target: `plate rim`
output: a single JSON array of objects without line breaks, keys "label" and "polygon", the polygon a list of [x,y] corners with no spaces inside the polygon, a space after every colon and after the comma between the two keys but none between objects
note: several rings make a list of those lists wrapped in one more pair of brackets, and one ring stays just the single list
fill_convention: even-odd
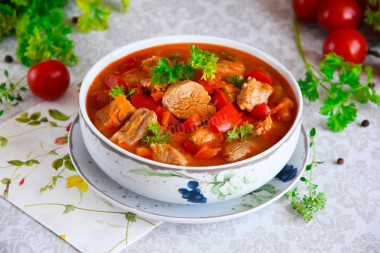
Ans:
[{"label": "plate rim", "polygon": [[[74,129],[79,126],[79,115],[77,115],[73,122],[68,135],[68,151],[74,166],[81,177],[96,193],[106,198],[119,207],[126,210],[146,218],[172,223],[191,224],[209,223],[225,221],[231,219],[238,218],[261,209],[274,202],[280,198],[297,183],[305,170],[307,163],[310,149],[308,143],[308,139],[305,127],[301,124],[301,133],[299,137],[304,139],[305,149],[305,157],[302,165],[290,184],[279,192],[273,197],[257,206],[244,210],[239,211],[235,213],[206,217],[184,217],[164,215],[154,213],[137,209],[120,202],[107,194],[98,189],[94,183],[86,177],[86,176],[75,158],[72,150]],[[120,185],[111,178],[105,175],[116,184],[133,193],[147,199],[150,199]],[[211,203],[209,204],[201,204],[206,206],[215,205],[219,203]],[[79,128],[79,132],[81,136],[81,141],[83,141],[82,134]],[[93,159],[86,149],[87,155]],[[172,204],[176,206],[181,204]],[[159,201],[165,203],[170,203],[168,202]],[[192,204],[184,204],[189,206]],[[94,162],[97,167],[97,164]],[[157,200],[151,199],[157,201]]]}]

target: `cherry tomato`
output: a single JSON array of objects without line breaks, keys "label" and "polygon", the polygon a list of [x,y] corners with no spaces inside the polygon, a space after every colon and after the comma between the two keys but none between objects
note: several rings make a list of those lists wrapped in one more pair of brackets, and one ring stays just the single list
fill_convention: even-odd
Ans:
[{"label": "cherry tomato", "polygon": [[105,84],[107,88],[111,88],[115,86],[116,85],[122,86],[126,88],[127,89],[129,89],[129,87],[125,80],[118,76],[114,75],[110,75],[105,78]]},{"label": "cherry tomato", "polygon": [[33,94],[41,98],[48,100],[53,100],[59,97],[64,94],[68,87],[70,82],[70,75],[68,70],[66,66],[61,62],[57,60],[46,60],[48,61],[41,62],[34,65],[30,68],[27,74],[27,82],[29,87]]},{"label": "cherry tomato", "polygon": [[245,79],[248,79],[248,77],[254,78],[259,81],[262,82],[267,83],[271,85],[273,84],[273,79],[271,75],[264,70],[262,69],[257,68],[253,69],[244,76]]},{"label": "cherry tomato", "polygon": [[327,30],[331,31],[340,28],[345,27],[349,27],[356,28],[359,24],[361,20],[361,12],[360,8],[358,4],[355,0],[322,0],[318,9],[318,22],[321,27]]},{"label": "cherry tomato", "polygon": [[294,0],[292,1],[293,5],[293,9],[297,17],[302,21],[307,22],[311,22],[316,20],[317,18],[317,14],[319,5],[321,1],[322,0]]},{"label": "cherry tomato", "polygon": [[358,31],[352,28],[347,27],[331,31],[325,39],[323,45],[323,54],[325,55],[331,52],[334,52],[339,55],[343,57],[345,61],[349,61],[353,63],[359,63],[363,62],[366,56],[367,50],[367,43],[365,37]]}]

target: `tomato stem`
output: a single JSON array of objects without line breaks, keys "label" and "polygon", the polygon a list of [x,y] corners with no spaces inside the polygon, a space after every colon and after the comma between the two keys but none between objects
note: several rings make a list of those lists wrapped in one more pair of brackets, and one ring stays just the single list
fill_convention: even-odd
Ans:
[{"label": "tomato stem", "polygon": [[294,18],[294,22],[296,37],[296,42],[299,53],[304,63],[306,70],[307,68],[307,72],[308,72],[314,76],[314,75],[311,69],[310,70],[310,65],[307,61],[304,52],[301,42],[299,29],[299,25],[298,18],[296,17]]}]

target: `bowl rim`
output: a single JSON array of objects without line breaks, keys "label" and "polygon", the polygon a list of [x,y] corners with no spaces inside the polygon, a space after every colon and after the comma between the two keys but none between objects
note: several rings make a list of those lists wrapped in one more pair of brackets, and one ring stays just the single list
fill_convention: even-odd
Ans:
[{"label": "bowl rim", "polygon": [[[150,165],[162,167],[166,169],[201,171],[206,170],[219,170],[231,167],[240,167],[250,163],[256,160],[261,160],[284,144],[295,131],[298,126],[301,122],[302,117],[303,103],[302,94],[297,82],[288,69],[281,63],[273,57],[262,51],[254,47],[244,43],[228,39],[218,37],[199,35],[170,35],[168,36],[154,37],[127,44],[117,49],[112,51],[104,56],[93,65],[86,74],[82,82],[79,94],[79,107],[81,115],[93,134],[114,150],[126,156]],[[103,135],[94,125],[89,118],[86,107],[86,101],[89,88],[94,80],[103,69],[113,62],[128,55],[141,50],[161,45],[177,44],[194,43],[217,45],[231,48],[245,52],[254,56],[265,62],[280,74],[289,84],[297,100],[297,115],[289,131],[274,145],[262,152],[256,155],[240,161],[220,165],[208,166],[184,166],[168,164],[141,157],[118,146]]]}]

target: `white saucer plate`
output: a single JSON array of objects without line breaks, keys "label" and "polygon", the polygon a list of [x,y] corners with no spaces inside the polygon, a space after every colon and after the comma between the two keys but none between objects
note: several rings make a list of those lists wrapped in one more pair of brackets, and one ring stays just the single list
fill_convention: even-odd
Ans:
[{"label": "white saucer plate", "polygon": [[293,187],[298,181],[305,169],[307,161],[309,149],[307,135],[303,126],[295,151],[284,169],[274,178],[266,184],[257,190],[238,198],[218,203],[202,204],[175,204],[159,201],[142,196],[121,186],[105,174],[96,164],[88,152],[83,141],[79,124],[79,116],[73,122],[69,135],[69,153],[76,169],[85,182],[96,192],[112,203],[128,211],[144,217],[166,222],[195,224],[193,223],[207,223],[223,221],[230,219],[237,218],[258,210],[277,200]]}]

